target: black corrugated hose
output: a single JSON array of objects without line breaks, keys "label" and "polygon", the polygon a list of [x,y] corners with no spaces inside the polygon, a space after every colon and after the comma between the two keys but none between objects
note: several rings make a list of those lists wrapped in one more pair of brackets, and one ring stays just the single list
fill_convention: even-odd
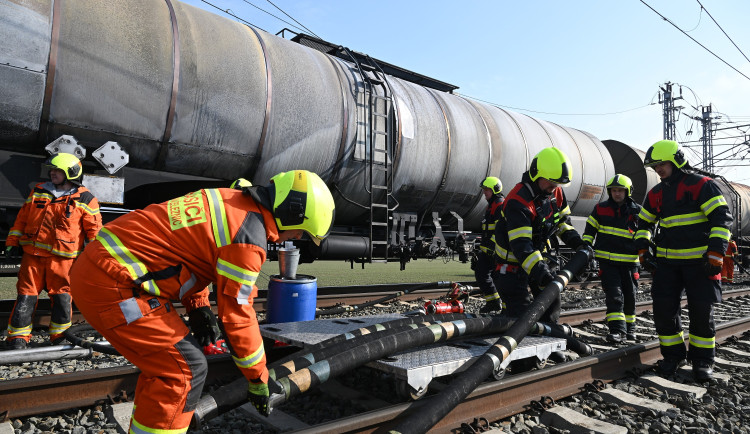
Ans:
[{"label": "black corrugated hose", "polygon": [[584,249],[577,252],[560,272],[552,282],[547,285],[535,299],[523,315],[509,329],[506,336],[501,337],[488,351],[477,359],[471,367],[465,371],[446,388],[437,394],[409,408],[402,417],[398,417],[396,427],[387,432],[400,434],[423,433],[428,431],[461,402],[505,360],[549,307],[569,281],[575,275],[589,263],[593,255],[593,251]]},{"label": "black corrugated hose", "polygon": [[92,326],[86,323],[83,323],[70,327],[63,332],[64,337],[73,344],[83,348],[89,349],[106,354],[119,356],[120,354],[112,345],[101,345],[94,342],[85,340],[79,337],[78,334],[86,332],[96,331]]},{"label": "black corrugated hose", "polygon": [[[273,395],[269,404],[272,408],[330,379],[366,363],[406,349],[444,341],[451,339],[486,333],[499,333],[508,329],[514,320],[510,318],[497,316],[481,316],[483,317],[461,319],[412,329],[384,336],[379,339],[359,345],[321,360],[306,368],[293,373],[286,377],[277,379],[284,392]],[[245,403],[247,382],[242,378],[203,397],[195,409],[192,426],[198,428],[201,422]]]}]

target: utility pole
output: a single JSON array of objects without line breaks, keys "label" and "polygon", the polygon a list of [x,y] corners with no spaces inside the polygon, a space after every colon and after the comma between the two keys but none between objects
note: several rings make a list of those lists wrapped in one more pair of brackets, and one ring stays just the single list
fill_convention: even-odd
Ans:
[{"label": "utility pole", "polygon": [[663,138],[666,140],[676,140],[676,133],[675,112],[681,110],[682,107],[675,108],[674,103],[675,100],[682,99],[682,88],[680,87],[680,97],[673,97],[672,84],[671,82],[666,82],[663,87],[660,87],[659,98],[659,103],[661,103],[663,107]]},{"label": "utility pole", "polygon": [[712,111],[711,104],[708,105],[701,108],[702,115],[699,120],[701,121],[703,134],[701,139],[703,150],[703,169],[712,174],[714,169],[713,154],[712,126],[712,120],[711,115]]}]

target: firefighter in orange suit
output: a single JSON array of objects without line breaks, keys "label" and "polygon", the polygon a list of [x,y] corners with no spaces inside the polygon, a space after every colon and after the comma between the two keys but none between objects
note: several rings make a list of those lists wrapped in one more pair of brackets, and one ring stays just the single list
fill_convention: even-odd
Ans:
[{"label": "firefighter in orange suit", "polygon": [[94,239],[101,227],[101,217],[98,201],[88,189],[80,184],[82,177],[82,166],[78,158],[69,153],[57,153],[44,163],[49,170],[50,181],[37,184],[20,210],[6,241],[6,259],[18,258],[23,252],[17,284],[17,299],[8,323],[6,349],[25,349],[31,336],[33,315],[40,292],[47,289],[51,303],[51,316],[49,330],[49,338],[55,345],[64,342],[63,332],[71,326],[71,304],[69,272],[74,260],[82,251],[85,243]]},{"label": "firefighter in orange suit", "polygon": [[[200,397],[207,371],[207,363],[198,343],[169,300],[184,300],[193,325],[193,312],[210,322],[206,286],[215,282],[218,313],[236,365],[248,380],[248,398],[261,413],[267,415],[269,395],[282,391],[273,380],[269,381],[264,349],[253,305],[257,290],[255,282],[266,256],[267,241],[279,243],[308,234],[317,245],[328,235],[334,218],[333,198],[325,183],[315,174],[302,169],[276,174],[268,186],[255,186],[238,189],[204,189],[127,214],[106,225],[72,268],[71,280],[76,304],[89,322],[123,355],[141,369],[136,391],[130,433],[184,433],[188,429],[194,409]],[[206,296],[195,297],[202,290]]]},{"label": "firefighter in orange suit", "polygon": [[736,242],[734,240],[730,239],[727,249],[725,253],[724,258],[722,269],[721,276],[722,283],[733,284],[734,266],[734,260],[737,256],[737,250],[738,250]]}]

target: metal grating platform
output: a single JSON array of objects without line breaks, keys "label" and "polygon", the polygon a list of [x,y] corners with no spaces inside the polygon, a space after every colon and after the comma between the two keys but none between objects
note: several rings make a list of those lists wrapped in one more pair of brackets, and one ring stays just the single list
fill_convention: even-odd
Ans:
[{"label": "metal grating platform", "polygon": [[[424,391],[433,378],[447,375],[464,370],[471,365],[471,361],[483,354],[501,335],[496,336],[470,337],[453,341],[425,346],[401,352],[389,357],[368,363],[368,366],[393,374],[397,378],[405,381],[415,392]],[[403,318],[401,314],[320,320],[300,322],[266,324],[260,326],[262,336],[304,348],[341,334],[372,325]],[[545,360],[553,351],[562,351],[566,349],[566,339],[535,336],[530,336],[523,339],[518,348],[500,365],[504,369],[513,360],[535,357],[539,360]]]},{"label": "metal grating platform", "polygon": [[[398,353],[388,358],[369,363],[368,365],[386,372],[391,372],[398,378],[404,380],[417,392],[425,390],[433,378],[439,377],[462,371],[470,366],[474,359],[484,354],[487,350],[501,335],[493,336],[471,337],[454,341],[426,346]],[[501,365],[502,370],[513,360],[535,357],[539,360],[547,359],[552,352],[566,350],[566,339],[535,336],[527,336]]]},{"label": "metal grating platform", "polygon": [[303,348],[342,334],[365,327],[394,320],[405,318],[405,316],[397,314],[389,315],[355,317],[351,318],[327,319],[298,322],[275,323],[260,325],[260,330],[263,337],[272,339]]}]

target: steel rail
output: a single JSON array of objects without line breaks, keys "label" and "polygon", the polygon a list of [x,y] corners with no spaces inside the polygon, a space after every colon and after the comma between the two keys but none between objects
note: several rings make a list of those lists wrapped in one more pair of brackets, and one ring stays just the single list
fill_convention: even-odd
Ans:
[{"label": "steel rail", "polygon": [[[94,405],[103,402],[115,403],[132,400],[140,370],[133,365],[60,374],[0,381],[0,421],[21,417]],[[207,385],[215,382],[234,379],[241,374],[229,355],[206,356],[209,363]]]},{"label": "steel rail", "polygon": [[[482,384],[428,432],[433,433],[452,433],[463,423],[469,423],[476,418],[484,417],[489,420],[498,420],[530,409],[530,403],[546,396],[558,400],[581,392],[586,384],[598,379],[607,382],[622,378],[635,369],[647,367],[661,358],[658,339],[618,349],[541,370],[513,376],[499,381]],[[430,406],[430,396],[419,401],[397,405],[313,426],[307,429],[294,431],[299,434],[325,433],[359,433],[386,432],[398,423],[398,418],[413,406]],[[723,343],[727,338],[750,329],[750,316],[720,324],[716,330],[716,340]]]}]

